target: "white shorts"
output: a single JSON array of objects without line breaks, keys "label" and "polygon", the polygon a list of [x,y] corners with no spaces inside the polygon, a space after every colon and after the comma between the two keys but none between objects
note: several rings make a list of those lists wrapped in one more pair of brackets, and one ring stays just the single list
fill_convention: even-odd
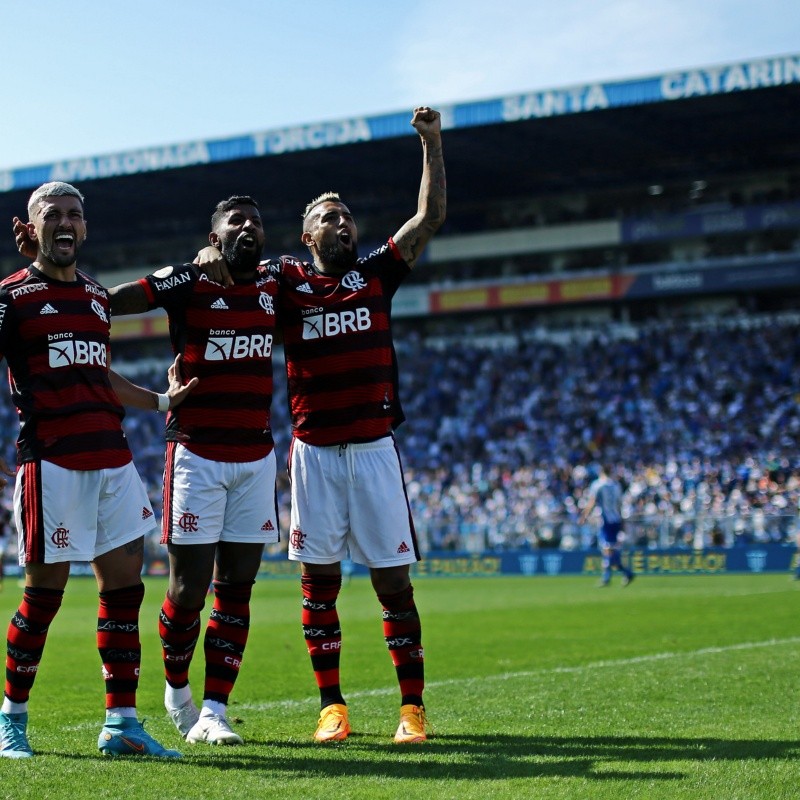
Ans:
[{"label": "white shorts", "polygon": [[221,541],[240,543],[274,543],[279,541],[279,534],[276,498],[276,459],[274,450],[262,459],[248,462],[224,462],[206,459],[193,453],[180,443],[168,442],[165,472],[162,532],[161,542],[180,545],[217,543]]},{"label": "white shorts", "polygon": [[288,559],[315,564],[331,564],[347,559],[374,568],[388,567],[414,563],[420,559],[399,457],[393,437],[386,437],[374,442],[341,446],[314,446],[293,438],[290,459],[291,497],[291,528],[288,551]]},{"label": "white shorts", "polygon": [[23,463],[17,473],[14,495],[14,515],[18,536],[20,566],[30,563],[49,564],[74,561],[90,561],[116,548],[132,542],[153,530],[155,519],[145,488],[132,461],[122,467],[87,471],[66,469],[47,461]]}]

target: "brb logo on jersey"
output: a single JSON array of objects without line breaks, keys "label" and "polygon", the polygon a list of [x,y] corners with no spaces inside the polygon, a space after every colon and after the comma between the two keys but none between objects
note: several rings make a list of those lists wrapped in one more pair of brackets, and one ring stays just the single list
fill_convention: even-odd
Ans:
[{"label": "brb logo on jersey", "polygon": [[234,330],[225,330],[211,329],[205,352],[205,361],[221,361],[260,358],[265,359],[271,357],[273,335],[254,334],[248,335],[237,335]]},{"label": "brb logo on jersey", "polygon": [[367,331],[371,326],[369,308],[362,307],[354,310],[317,314],[306,317],[303,321],[303,339],[308,340],[322,338],[327,338],[351,332]]},{"label": "brb logo on jersey", "polygon": [[49,334],[49,367],[57,368],[80,365],[107,367],[107,353],[105,345],[101,342],[74,340],[71,333]]}]

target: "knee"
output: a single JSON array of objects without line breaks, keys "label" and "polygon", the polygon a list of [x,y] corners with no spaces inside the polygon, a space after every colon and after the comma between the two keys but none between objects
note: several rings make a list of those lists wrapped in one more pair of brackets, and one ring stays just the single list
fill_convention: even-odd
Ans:
[{"label": "knee", "polygon": [[389,595],[396,594],[405,590],[411,585],[409,571],[407,567],[403,568],[397,568],[375,569],[371,570],[371,578],[373,587],[377,595]]},{"label": "knee", "polygon": [[169,597],[174,604],[185,609],[195,609],[203,607],[209,590],[209,583],[203,582],[196,585],[181,580],[177,581],[170,580],[168,592]]}]

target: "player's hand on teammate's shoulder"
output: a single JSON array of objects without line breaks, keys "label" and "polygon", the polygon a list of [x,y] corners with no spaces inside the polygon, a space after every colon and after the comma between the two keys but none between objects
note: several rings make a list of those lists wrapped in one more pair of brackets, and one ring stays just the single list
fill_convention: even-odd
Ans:
[{"label": "player's hand on teammate's shoulder", "polygon": [[16,246],[19,253],[23,256],[32,260],[36,258],[37,253],[37,249],[33,241],[29,236],[28,229],[24,222],[15,216],[12,220],[12,229],[15,239]]},{"label": "player's hand on teammate's shoulder", "polygon": [[228,269],[227,263],[222,256],[220,250],[213,246],[209,245],[199,251],[193,263],[211,280],[226,286],[232,286],[234,282]]}]

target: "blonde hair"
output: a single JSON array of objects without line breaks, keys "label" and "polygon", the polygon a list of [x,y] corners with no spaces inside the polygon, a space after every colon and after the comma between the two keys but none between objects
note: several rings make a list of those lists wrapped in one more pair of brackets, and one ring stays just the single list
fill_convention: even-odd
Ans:
[{"label": "blonde hair", "polygon": [[327,191],[312,200],[306,205],[301,218],[305,221],[308,217],[310,213],[315,207],[321,203],[330,201],[333,202],[341,202],[340,196],[337,192]]},{"label": "blonde hair", "polygon": [[75,187],[68,183],[59,181],[53,181],[44,184],[37,188],[30,196],[27,207],[29,218],[31,218],[40,202],[46,197],[61,196],[70,196],[78,198],[83,205],[84,197]]}]

